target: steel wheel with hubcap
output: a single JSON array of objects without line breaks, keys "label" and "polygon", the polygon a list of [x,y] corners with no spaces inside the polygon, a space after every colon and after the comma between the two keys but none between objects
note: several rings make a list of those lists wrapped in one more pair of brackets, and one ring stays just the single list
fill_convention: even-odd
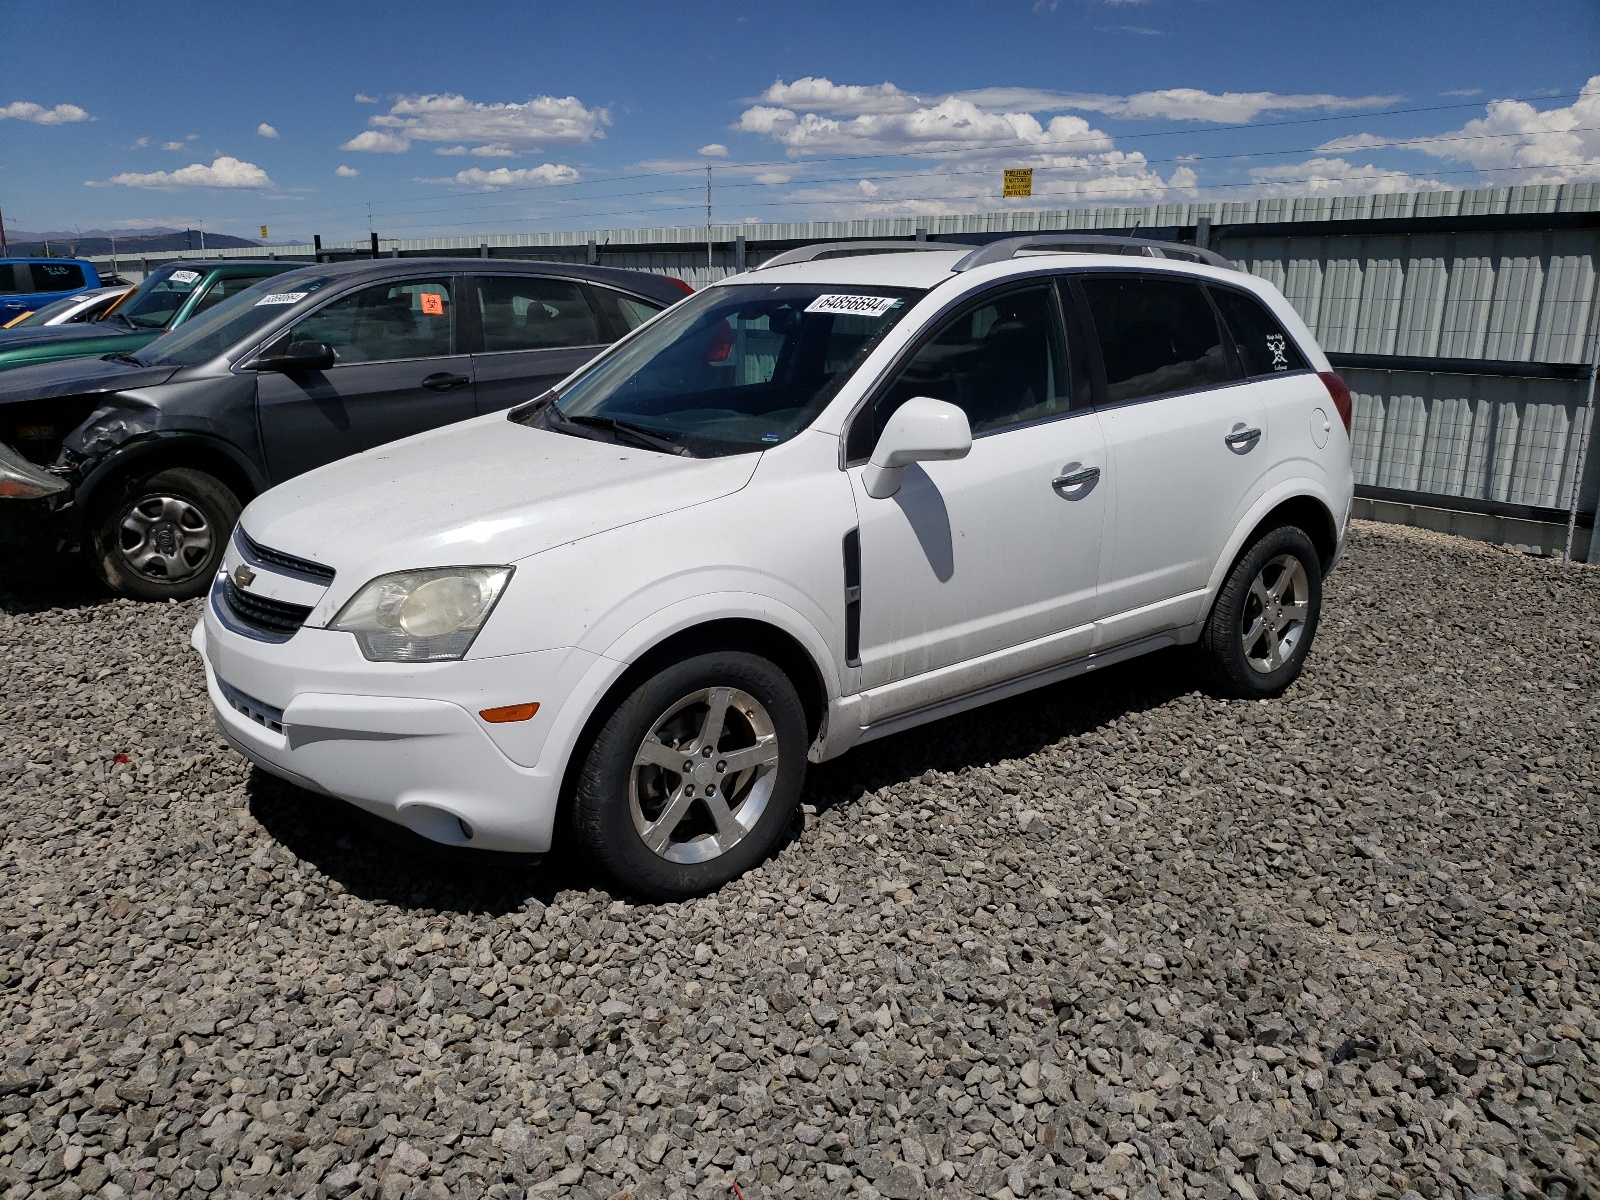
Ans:
[{"label": "steel wheel with hubcap", "polygon": [[668,666],[640,685],[614,709],[593,740],[579,777],[573,808],[573,829],[580,842],[623,884],[640,892],[665,899],[710,892],[756,864],[772,849],[793,816],[804,774],[807,734],[804,714],[792,684],[775,665],[750,653],[722,652],[694,656]]},{"label": "steel wheel with hubcap", "polygon": [[1218,594],[1197,647],[1203,669],[1213,690],[1225,695],[1249,698],[1265,698],[1281,694],[1299,675],[1316,630],[1322,598],[1321,559],[1306,532],[1294,526],[1281,526],[1265,531],[1241,553]]},{"label": "steel wheel with hubcap", "polygon": [[114,502],[105,508],[96,533],[97,562],[104,581],[117,593],[141,599],[185,599],[205,593],[220,563],[241,505],[228,487],[210,475],[187,468],[170,468],[141,479],[131,479]]}]

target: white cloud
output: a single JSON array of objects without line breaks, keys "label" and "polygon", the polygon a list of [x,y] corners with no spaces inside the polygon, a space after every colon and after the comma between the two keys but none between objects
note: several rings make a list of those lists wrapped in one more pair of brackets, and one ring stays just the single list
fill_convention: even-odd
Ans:
[{"label": "white cloud", "polygon": [[270,139],[277,139],[279,134],[275,127],[264,122],[258,125],[257,132],[259,136]]},{"label": "white cloud", "polygon": [[162,149],[166,151],[184,151],[187,147],[186,141],[169,141],[162,144]]},{"label": "white cloud", "polygon": [[366,130],[341,145],[341,149],[353,151],[385,153],[402,153],[410,149],[410,143],[406,138],[376,130]]},{"label": "white cloud", "polygon": [[804,110],[809,114],[887,115],[912,113],[938,105],[944,99],[960,99],[990,113],[1089,111],[1120,119],[1192,120],[1225,123],[1246,122],[1268,112],[1316,111],[1339,112],[1384,107],[1402,98],[1396,95],[1343,96],[1332,94],[1283,94],[1268,92],[1237,92],[1213,93],[1191,88],[1175,88],[1124,95],[1066,92],[1044,89],[1005,87],[974,89],[944,95],[924,96],[904,91],[890,82],[866,86],[837,84],[824,77],[805,77],[786,83],[778,80],[756,99],[752,113],[761,108]]},{"label": "white cloud", "polygon": [[876,196],[879,192],[880,188],[877,184],[865,179],[860,179],[857,185],[862,194],[869,198]]},{"label": "white cloud", "polygon": [[[170,189],[183,187],[236,188],[258,188],[274,186],[265,171],[255,164],[239,160],[230,156],[219,156],[209,165],[198,163],[170,172],[122,173],[111,177],[105,184],[154,189]],[[106,186],[92,183],[91,186]]]},{"label": "white cloud", "polygon": [[503,167],[491,169],[473,168],[462,170],[452,177],[440,180],[421,180],[425,182],[442,182],[491,190],[507,186],[542,184],[563,184],[577,181],[581,174],[574,168],[564,164],[543,163],[539,167],[516,169]]},{"label": "white cloud", "polygon": [[386,113],[369,118],[371,128],[342,145],[343,149],[402,153],[413,142],[475,143],[499,150],[524,151],[552,144],[576,144],[604,137],[604,127],[612,122],[607,108],[589,108],[575,97],[538,96],[522,103],[478,103],[457,94],[406,95],[397,99]]},{"label": "white cloud", "polygon": [[335,170],[334,174],[340,178],[356,178],[360,173],[358,169],[344,165],[340,165]]},{"label": "white cloud", "polygon": [[0,120],[13,119],[44,125],[54,125],[80,122],[93,119],[87,111],[74,104],[62,103],[50,108],[31,102],[18,101],[0,107]]},{"label": "white cloud", "polygon": [[1482,94],[1483,88],[1460,88],[1442,91],[1439,94],[1443,96],[1458,97],[1468,97]]},{"label": "white cloud", "polygon": [[[1540,110],[1530,103],[1516,100],[1492,100],[1485,105],[1485,116],[1467,121],[1460,129],[1432,136],[1405,140],[1403,149],[1416,150],[1444,160],[1465,163],[1482,171],[1493,171],[1495,185],[1556,183],[1600,179],[1600,75],[1595,75],[1583,87],[1577,100],[1569,106]],[[1328,152],[1393,144],[1394,139],[1382,139],[1368,133],[1334,140],[1318,148]]]},{"label": "white cloud", "polygon": [[697,152],[699,155],[707,157],[728,157],[729,153],[728,147],[720,143],[710,143],[699,148]]},{"label": "white cloud", "polygon": [[364,104],[377,104],[381,102],[378,99],[363,92],[358,92],[353,96],[354,102]]},{"label": "white cloud", "polygon": [[473,147],[458,145],[451,147],[436,147],[433,153],[443,156],[461,156],[470,155],[480,157],[517,157],[516,151],[505,145],[493,144]]},{"label": "white cloud", "polygon": [[773,186],[788,183],[793,173],[767,171],[756,174],[753,178],[755,182],[764,185]]},{"label": "white cloud", "polygon": [[1251,169],[1250,174],[1259,194],[1267,196],[1342,195],[1390,193],[1448,189],[1451,185],[1430,178],[1414,176],[1402,170],[1366,165],[1355,165],[1342,158],[1317,157],[1303,162]]},{"label": "white cloud", "polygon": [[140,137],[134,140],[133,147],[136,148],[147,148],[150,144],[150,139],[147,137]]},{"label": "white cloud", "polygon": [[805,108],[817,112],[844,112],[860,114],[908,112],[925,103],[919,96],[905,92],[890,82],[874,85],[837,85],[827,78],[806,76],[789,83],[775,81],[758,99],[759,103],[787,108]]}]

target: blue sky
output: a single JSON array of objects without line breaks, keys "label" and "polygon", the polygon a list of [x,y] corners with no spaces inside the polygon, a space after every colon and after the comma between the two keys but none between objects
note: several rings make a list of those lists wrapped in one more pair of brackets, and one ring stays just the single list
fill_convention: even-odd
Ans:
[{"label": "blue sky", "polygon": [[[698,4],[176,3],[85,3],[8,4],[0,12],[0,43],[10,48],[0,86],[0,205],[9,231],[190,226],[253,237],[267,223],[273,240],[365,238],[369,225],[388,237],[704,223],[705,165],[712,165],[717,221],[769,221],[1319,193],[1332,194],[1600,179],[1600,6],[1589,0],[1271,4],[1248,0],[923,0],[916,3]],[[1002,201],[999,171],[1008,166],[1035,167],[1034,199]]]}]

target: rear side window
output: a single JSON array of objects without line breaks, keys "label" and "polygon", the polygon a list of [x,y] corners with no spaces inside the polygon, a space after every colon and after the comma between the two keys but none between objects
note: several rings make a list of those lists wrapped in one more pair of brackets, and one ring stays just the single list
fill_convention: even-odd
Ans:
[{"label": "rear side window", "polygon": [[608,288],[594,286],[592,291],[604,313],[611,321],[614,329],[624,332],[630,331],[652,318],[661,310],[662,306],[633,296],[626,295]]},{"label": "rear side window", "polygon": [[31,273],[25,264],[0,263],[0,295],[15,294],[29,292],[33,290]]},{"label": "rear side window", "polygon": [[35,263],[30,265],[34,290],[38,292],[52,292],[82,289],[85,285],[85,276],[81,266],[69,263]]},{"label": "rear side window", "polygon": [[1210,289],[1233,339],[1246,375],[1250,377],[1307,369],[1308,364],[1299,350],[1267,308],[1255,298],[1229,289],[1214,287]]},{"label": "rear side window", "polygon": [[566,348],[597,345],[605,342],[595,314],[579,285],[570,281],[536,276],[479,277],[476,285],[485,352]]},{"label": "rear side window", "polygon": [[1104,367],[1107,402],[1120,403],[1229,382],[1231,373],[1213,309],[1198,284],[1181,279],[1128,275],[1084,278],[1082,283]]}]

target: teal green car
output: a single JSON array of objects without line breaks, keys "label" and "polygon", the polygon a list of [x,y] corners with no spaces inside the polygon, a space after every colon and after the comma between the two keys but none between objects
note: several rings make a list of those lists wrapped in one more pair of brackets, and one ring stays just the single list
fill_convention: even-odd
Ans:
[{"label": "teal green car", "polygon": [[188,260],[165,265],[152,272],[119,304],[97,321],[59,326],[22,326],[0,330],[0,372],[20,366],[74,358],[134,352],[171,328],[176,327],[266,277],[305,265],[299,262],[249,259],[241,260]]}]

